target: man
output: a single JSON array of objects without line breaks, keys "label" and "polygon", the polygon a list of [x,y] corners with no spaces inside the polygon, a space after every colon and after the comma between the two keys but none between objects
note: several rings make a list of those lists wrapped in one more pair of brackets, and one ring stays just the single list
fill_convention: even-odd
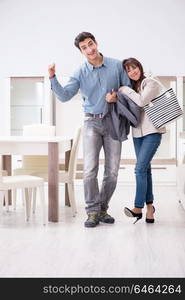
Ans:
[{"label": "man", "polygon": [[[75,39],[75,45],[87,59],[79,68],[69,80],[69,82],[63,88],[58,81],[55,74],[55,65],[50,65],[48,69],[51,83],[51,88],[62,102],[68,101],[80,90],[83,100],[84,113],[85,113],[83,141],[84,161],[84,193],[86,205],[86,210],[88,217],[84,224],[87,227],[95,227],[101,222],[112,224],[116,220],[107,213],[109,202],[116,186],[121,154],[121,142],[117,140],[113,140],[107,132],[103,117],[103,113],[106,103],[106,95],[110,95],[113,100],[117,101],[116,92],[121,85],[130,85],[130,82],[120,60],[104,57],[98,50],[98,46],[97,42],[92,34],[88,32],[81,32]],[[99,191],[97,176],[99,165],[99,153],[103,146],[105,156],[104,175],[101,190]]]}]

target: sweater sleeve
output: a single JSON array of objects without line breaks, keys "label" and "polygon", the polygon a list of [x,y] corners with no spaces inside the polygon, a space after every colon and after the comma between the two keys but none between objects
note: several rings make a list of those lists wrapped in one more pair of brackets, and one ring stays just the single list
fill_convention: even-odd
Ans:
[{"label": "sweater sleeve", "polygon": [[144,87],[140,93],[135,92],[134,90],[127,86],[124,86],[119,89],[120,92],[124,95],[126,95],[139,106],[142,107],[151,102],[151,100],[152,100],[158,96],[159,96],[161,88],[158,82],[155,81],[150,79],[147,79]]}]

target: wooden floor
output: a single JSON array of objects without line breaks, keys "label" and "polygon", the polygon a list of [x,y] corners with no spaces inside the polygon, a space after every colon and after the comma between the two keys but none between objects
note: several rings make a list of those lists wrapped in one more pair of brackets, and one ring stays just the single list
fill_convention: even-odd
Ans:
[{"label": "wooden floor", "polygon": [[4,212],[0,219],[0,235],[1,239],[0,248],[0,277],[126,277],[185,277],[185,211],[179,203],[177,198],[175,186],[155,186],[155,194],[156,220],[155,224],[145,224],[145,217],[133,226],[133,219],[126,217],[123,213],[124,206],[132,207],[134,192],[134,186],[125,186],[119,184],[110,204],[110,208],[109,212],[115,217],[116,221],[114,225],[101,224],[94,228],[86,229],[83,224],[86,217],[84,209],[83,188],[81,185],[76,186],[76,190],[78,213],[76,217],[72,217],[71,211],[69,207],[65,207],[62,200],[60,204],[60,223],[50,223],[44,227],[40,217],[40,206],[37,207],[36,214],[30,224],[26,224],[24,220],[22,201],[17,205],[17,211]]}]

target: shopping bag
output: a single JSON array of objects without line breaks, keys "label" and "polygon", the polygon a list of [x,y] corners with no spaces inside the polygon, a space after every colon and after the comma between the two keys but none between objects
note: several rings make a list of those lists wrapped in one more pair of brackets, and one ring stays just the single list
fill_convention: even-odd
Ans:
[{"label": "shopping bag", "polygon": [[178,118],[182,117],[183,113],[183,112],[179,104],[177,97],[172,88],[165,90],[165,88],[158,80],[151,78],[153,80],[157,81],[163,88],[164,92],[162,92],[162,94],[155,98],[148,104],[143,107],[144,110],[153,124],[155,128],[159,128],[164,126],[165,125],[174,121]]}]

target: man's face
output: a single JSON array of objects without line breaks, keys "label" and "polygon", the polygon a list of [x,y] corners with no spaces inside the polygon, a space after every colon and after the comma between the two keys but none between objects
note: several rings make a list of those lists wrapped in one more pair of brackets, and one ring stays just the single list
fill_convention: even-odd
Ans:
[{"label": "man's face", "polygon": [[79,47],[82,53],[88,60],[88,61],[92,61],[96,59],[99,53],[97,47],[97,43],[92,40],[91,38],[88,38],[83,41],[79,43]]}]

